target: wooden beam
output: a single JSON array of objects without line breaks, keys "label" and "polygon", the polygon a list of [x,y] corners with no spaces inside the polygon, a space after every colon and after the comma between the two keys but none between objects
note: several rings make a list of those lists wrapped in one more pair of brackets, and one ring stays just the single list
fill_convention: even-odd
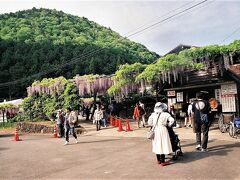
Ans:
[{"label": "wooden beam", "polygon": [[181,87],[172,88],[168,89],[164,89],[164,91],[179,90],[192,89],[204,87],[209,87],[218,86],[222,85],[236,83],[233,81],[228,81],[226,82],[217,83],[207,84],[196,85]]}]

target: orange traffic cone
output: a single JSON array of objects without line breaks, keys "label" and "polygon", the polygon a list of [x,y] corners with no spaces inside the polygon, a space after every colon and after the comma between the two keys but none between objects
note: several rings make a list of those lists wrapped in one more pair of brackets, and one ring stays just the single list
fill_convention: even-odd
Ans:
[{"label": "orange traffic cone", "polygon": [[119,126],[117,127],[119,127],[118,131],[120,132],[123,131],[121,120],[119,118],[118,123],[119,121]]},{"label": "orange traffic cone", "polygon": [[19,133],[17,128],[16,128],[14,137],[13,141],[21,141],[19,138]]},{"label": "orange traffic cone", "polygon": [[54,132],[53,137],[55,138],[59,137],[57,135],[57,128],[58,127],[54,126]]},{"label": "orange traffic cone", "polygon": [[130,128],[130,123],[128,119],[126,119],[126,132],[131,131],[132,131],[131,126]]},{"label": "orange traffic cone", "polygon": [[119,127],[119,119],[117,117],[115,121],[115,126],[118,127]]}]

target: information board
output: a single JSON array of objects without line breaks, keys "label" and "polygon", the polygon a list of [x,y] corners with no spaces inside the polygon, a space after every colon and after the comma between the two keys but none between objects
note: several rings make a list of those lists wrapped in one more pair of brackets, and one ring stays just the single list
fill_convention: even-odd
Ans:
[{"label": "information board", "polygon": [[227,95],[223,95],[221,96],[222,106],[222,112],[236,112],[236,108],[235,95],[233,94],[229,94]]}]

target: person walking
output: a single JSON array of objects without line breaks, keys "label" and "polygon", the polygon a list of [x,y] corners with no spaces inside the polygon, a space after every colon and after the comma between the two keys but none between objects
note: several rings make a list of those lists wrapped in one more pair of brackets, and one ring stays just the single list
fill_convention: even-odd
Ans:
[{"label": "person walking", "polygon": [[88,104],[85,108],[86,120],[89,120],[90,114],[90,109]]},{"label": "person walking", "polygon": [[69,133],[71,130],[71,133],[75,139],[75,143],[78,143],[77,136],[75,130],[75,128],[74,127],[77,122],[77,117],[75,112],[70,110],[72,109],[71,108],[67,108],[65,117],[65,121],[64,125],[65,129],[65,135],[66,141],[64,145],[68,145],[69,143]]},{"label": "person walking", "polygon": [[140,128],[140,117],[141,117],[139,108],[139,104],[137,102],[134,108],[133,119],[135,119],[137,124],[137,127]]},{"label": "person walking", "polygon": [[165,112],[167,108],[167,105],[163,103],[159,102],[158,102],[155,104],[154,111],[150,116],[148,120],[148,124],[154,128],[154,138],[152,141],[152,150],[154,154],[155,152],[157,159],[157,163],[161,165],[161,166],[165,166],[170,164],[169,162],[165,162],[165,155],[172,153],[172,147],[169,135],[167,128],[167,126],[172,126],[172,125],[174,122],[174,118],[167,112]]},{"label": "person walking", "polygon": [[97,109],[95,110],[94,115],[93,117],[96,124],[96,131],[99,131],[100,129],[100,125],[101,127],[100,122],[103,118],[103,113],[101,109],[100,105],[97,105]]},{"label": "person walking", "polygon": [[145,107],[144,103],[141,101],[139,101],[139,106],[141,119],[142,121],[142,125],[144,128],[146,124],[145,117],[146,114]]},{"label": "person walking", "polygon": [[61,110],[58,110],[57,113],[56,117],[57,119],[57,124],[58,128],[59,138],[65,137],[64,136],[64,117]]},{"label": "person walking", "polygon": [[188,127],[192,128],[193,126],[193,120],[192,122],[193,114],[192,108],[193,102],[193,98],[192,100],[191,98],[190,103],[188,106],[188,110],[187,111],[188,115],[188,119],[189,125]]},{"label": "person walking", "polygon": [[[201,150],[202,152],[206,152],[207,150],[208,141],[209,123],[210,125],[209,118],[209,113],[211,109],[210,106],[209,102],[203,99],[203,93],[199,92],[196,95],[197,100],[193,102],[192,109],[194,120],[194,129],[196,133],[196,144],[197,144],[196,148],[197,150]],[[201,138],[201,133],[203,137]]]},{"label": "person walking", "polygon": [[180,117],[184,118],[184,127],[187,127],[189,118],[188,117],[188,110],[187,112],[189,103],[187,102],[185,103],[183,103],[182,108],[182,112],[180,112]]}]

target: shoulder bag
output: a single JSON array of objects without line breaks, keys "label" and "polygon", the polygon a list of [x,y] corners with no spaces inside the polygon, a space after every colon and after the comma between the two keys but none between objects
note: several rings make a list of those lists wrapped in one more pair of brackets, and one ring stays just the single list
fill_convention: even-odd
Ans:
[{"label": "shoulder bag", "polygon": [[160,116],[161,113],[159,113],[157,120],[157,122],[156,122],[154,127],[149,130],[147,134],[147,138],[150,140],[153,140],[155,135],[155,134],[154,130],[158,122],[158,120]]}]

